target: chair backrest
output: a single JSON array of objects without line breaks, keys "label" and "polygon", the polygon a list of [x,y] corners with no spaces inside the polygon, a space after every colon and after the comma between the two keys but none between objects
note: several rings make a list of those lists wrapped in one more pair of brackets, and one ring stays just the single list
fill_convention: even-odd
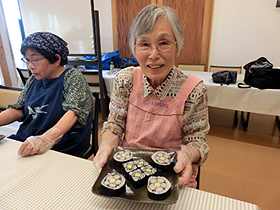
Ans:
[{"label": "chair backrest", "polygon": [[29,77],[29,73],[28,69],[26,69],[16,68],[17,71],[20,77],[23,84],[25,85],[27,80],[28,80]]},{"label": "chair backrest", "polygon": [[[99,71],[93,71],[89,70],[91,71],[81,71],[83,74],[89,86],[92,93],[98,93],[100,97],[100,106],[103,120],[105,120],[109,113],[109,106],[110,98],[109,98],[105,83],[105,81],[103,77],[103,75],[101,75],[101,78],[103,82],[103,85],[101,86],[102,83],[100,81],[100,76],[98,72]],[[101,92],[102,91],[104,92]]]},{"label": "chair backrest", "polygon": [[179,69],[183,71],[185,70],[192,71],[204,71],[205,69],[205,65],[203,64],[189,64],[179,63],[178,66]]},{"label": "chair backrest", "polygon": [[96,93],[100,93],[99,76],[97,71],[91,71],[93,72],[86,71],[88,72],[82,71],[83,74],[90,88],[91,92]]},{"label": "chair backrest", "polygon": [[242,66],[220,66],[210,65],[210,70],[208,71],[213,72],[215,72],[227,70],[232,71],[237,71],[238,74],[241,74],[242,72]]},{"label": "chair backrest", "polygon": [[7,105],[14,103],[15,103],[19,96],[22,90],[22,88],[13,87],[3,86],[0,85],[0,109],[3,110],[7,108]]}]

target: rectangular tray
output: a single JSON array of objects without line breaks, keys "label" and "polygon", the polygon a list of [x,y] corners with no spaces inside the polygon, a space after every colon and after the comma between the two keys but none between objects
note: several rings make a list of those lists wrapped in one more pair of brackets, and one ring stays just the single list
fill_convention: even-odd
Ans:
[{"label": "rectangular tray", "polygon": [[[102,170],[94,184],[92,188],[92,192],[97,195],[109,198],[114,198],[140,202],[149,203],[172,204],[176,203],[178,199],[179,194],[178,183],[178,177],[173,168],[173,166],[170,170],[164,171],[159,171],[157,175],[165,176],[171,183],[171,195],[164,200],[159,201],[150,199],[148,196],[148,191],[146,185],[142,187],[135,189],[129,181],[126,181],[126,193],[122,194],[118,197],[101,195],[101,182],[104,177],[109,173],[115,171],[119,172],[119,173],[123,174],[122,170],[114,163],[113,157],[116,152],[123,150],[130,150],[133,155],[133,160],[140,159],[142,158],[151,164],[152,160],[151,159],[151,155],[157,150],[149,150],[137,148],[121,147],[115,147],[112,151],[108,158],[107,162],[104,166]],[[178,153],[170,151],[166,151],[171,156],[171,160],[175,163],[177,154]]]}]

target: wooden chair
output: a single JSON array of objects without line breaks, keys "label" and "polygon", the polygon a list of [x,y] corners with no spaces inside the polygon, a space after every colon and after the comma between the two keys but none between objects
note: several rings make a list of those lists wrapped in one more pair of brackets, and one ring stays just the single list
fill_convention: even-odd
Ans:
[{"label": "wooden chair", "polygon": [[4,86],[0,85],[0,110],[5,110],[9,104],[15,103],[19,96],[22,90],[22,88],[12,87]]},{"label": "wooden chair", "polygon": [[83,158],[88,159],[91,155],[95,155],[98,149],[98,123],[99,103],[99,94],[95,93],[93,93],[94,99],[95,97],[94,110],[93,119],[92,124],[91,137],[91,143],[90,147],[86,153],[84,154]]},{"label": "wooden chair", "polygon": [[203,64],[191,64],[179,63],[178,66],[179,69],[183,71],[204,71],[205,69],[205,65]]},{"label": "wooden chair", "polygon": [[232,71],[237,71],[238,74],[241,74],[242,72],[242,66],[220,66],[210,65],[210,70],[208,71],[213,72],[215,72],[227,70]]},{"label": "wooden chair", "polygon": [[27,80],[28,80],[28,79],[30,75],[29,70],[27,69],[16,68],[17,71],[23,84],[25,85]]},{"label": "wooden chair", "polygon": [[[210,65],[210,72],[215,72],[227,70],[232,71],[237,71],[238,74],[241,74],[242,72],[242,66],[220,66]],[[245,118],[244,113],[242,110],[241,112],[241,118],[243,129],[243,130],[247,130],[248,125],[249,121],[250,112],[247,112],[246,120]],[[235,110],[234,122],[234,126],[236,127],[238,123],[238,112],[239,111]]]},{"label": "wooden chair", "polygon": [[82,71],[82,73],[86,80],[90,88],[91,92],[96,93],[100,93],[99,78],[98,72],[96,71],[91,71],[93,72],[87,71]]},{"label": "wooden chair", "polygon": [[[82,71],[83,74],[89,86],[92,93],[96,93],[99,95],[99,101],[100,105],[99,107],[102,113],[102,119],[105,120],[109,113],[109,105],[110,99],[108,95],[104,79],[103,78],[103,76],[101,77],[103,80],[103,87],[104,92],[105,93],[101,94],[100,82],[100,77],[98,72],[96,71]],[[102,97],[103,94],[103,101],[100,97]],[[104,102],[104,104],[101,103]]]}]

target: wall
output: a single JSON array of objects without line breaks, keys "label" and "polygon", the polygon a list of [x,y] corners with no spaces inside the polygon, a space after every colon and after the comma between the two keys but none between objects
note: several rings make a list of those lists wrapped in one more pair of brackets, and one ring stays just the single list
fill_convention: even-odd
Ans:
[{"label": "wall", "polygon": [[250,61],[254,60],[261,56],[265,56],[270,61],[277,67],[280,67],[280,61],[279,57],[280,43],[279,39],[280,35],[280,10],[276,10],[276,0],[227,0],[215,0],[211,43],[210,54],[210,64],[215,65],[237,65],[242,66]]},{"label": "wall", "polygon": [[[261,56],[266,56],[275,66],[280,67],[280,59],[278,59],[280,44],[279,40],[280,34],[280,10],[275,10],[276,0],[234,0],[215,0],[213,23],[209,63],[214,65],[243,65],[252,60],[256,59]],[[95,0],[95,9],[99,10],[101,34],[101,48],[103,52],[113,51],[112,19],[111,4],[111,0]]]},{"label": "wall", "polygon": [[[280,35],[280,10],[276,10],[276,0],[215,0],[211,43],[209,64],[216,65],[237,65],[242,66],[250,61],[254,60],[261,56],[264,56],[273,63],[275,67],[280,67],[280,61],[279,57],[280,43],[279,39]],[[112,21],[111,12],[111,0],[95,0],[95,8],[100,10],[101,39],[102,43],[102,51],[113,51]]]},{"label": "wall", "polygon": [[[20,3],[23,17],[23,21],[25,24],[25,30],[28,35],[36,30],[44,30],[51,31],[59,35],[69,42],[70,53],[92,53],[91,42],[90,36],[92,35],[90,0],[82,0],[79,5],[77,5],[76,0],[68,1],[66,10],[61,10],[65,4],[62,0],[59,5],[56,0],[52,0],[57,2],[53,3],[49,0],[39,4],[41,5],[41,10],[38,10],[38,1],[34,0],[20,0]],[[101,41],[101,50],[104,52],[113,51],[112,24],[111,4],[111,0],[94,0],[94,8],[99,11]],[[79,6],[79,10],[75,6]],[[57,7],[52,7],[55,4]],[[66,21],[70,19],[72,21]],[[33,21],[35,19],[38,21]]]},{"label": "wall", "polygon": [[68,0],[66,5],[64,1],[50,0],[46,1],[28,0],[19,0],[20,9],[22,16],[23,24],[26,37],[27,36],[32,33],[39,31],[49,31],[53,33],[58,35],[68,42],[68,46],[70,54],[90,54],[94,53],[91,44],[91,38],[90,38],[93,34],[92,20],[91,5],[91,0],[80,0],[78,5],[76,0]]},{"label": "wall", "polygon": [[99,10],[100,27],[101,41],[101,48],[102,52],[109,52],[113,51],[113,44],[112,25],[112,19],[111,4],[111,0],[95,0],[94,3],[95,10]]}]

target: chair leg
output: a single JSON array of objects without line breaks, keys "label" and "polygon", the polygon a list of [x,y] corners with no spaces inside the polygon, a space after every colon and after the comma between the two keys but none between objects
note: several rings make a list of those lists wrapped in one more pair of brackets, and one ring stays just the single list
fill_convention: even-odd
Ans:
[{"label": "chair leg", "polygon": [[275,120],[276,122],[276,124],[279,130],[280,130],[280,121],[279,116],[276,116]]},{"label": "chair leg", "polygon": [[239,111],[235,110],[234,121],[234,127],[236,127],[238,123],[238,112]]},{"label": "chair leg", "polygon": [[249,120],[250,112],[247,112],[247,116],[245,120],[244,116],[244,112],[242,110],[241,114],[241,118],[244,132],[245,131],[246,131],[248,127]]},{"label": "chair leg", "polygon": [[200,175],[200,165],[198,168],[198,173],[196,178],[197,184],[196,190],[197,189],[199,189],[199,185]]}]

